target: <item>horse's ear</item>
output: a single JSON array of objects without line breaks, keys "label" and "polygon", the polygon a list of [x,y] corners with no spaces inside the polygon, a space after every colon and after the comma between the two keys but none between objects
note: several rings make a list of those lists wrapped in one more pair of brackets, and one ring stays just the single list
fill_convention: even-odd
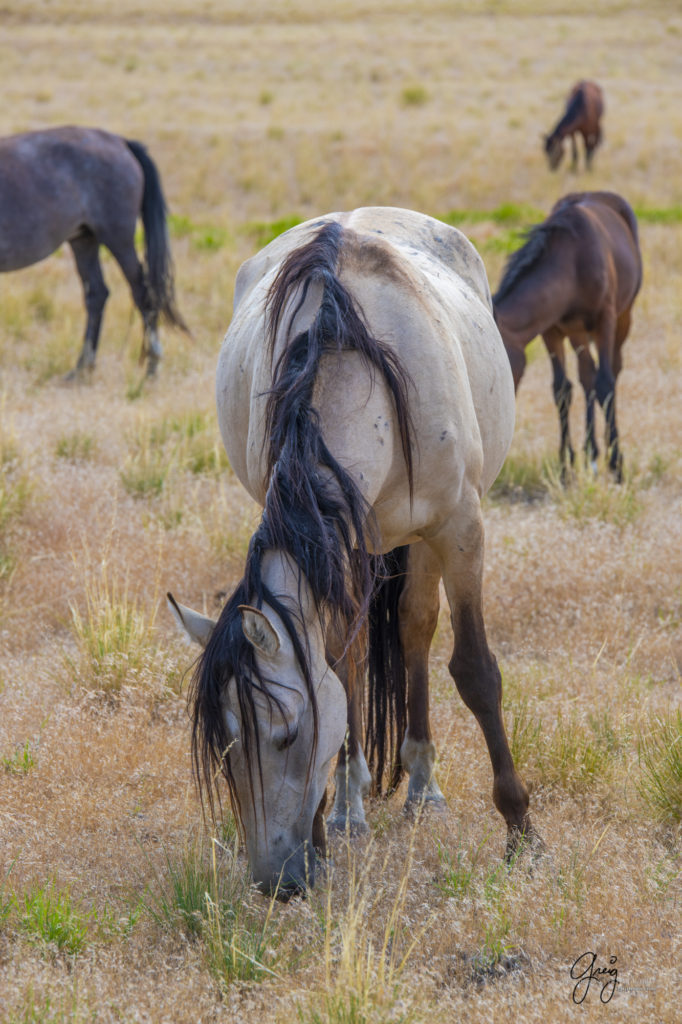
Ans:
[{"label": "horse's ear", "polygon": [[241,614],[243,631],[246,638],[258,652],[267,657],[272,658],[280,648],[280,638],[275,628],[265,614],[260,610],[248,605],[240,605],[239,610]]},{"label": "horse's ear", "polygon": [[214,620],[176,602],[172,594],[167,592],[167,601],[171,612],[177,624],[189,639],[203,647],[207,644],[215,625]]}]

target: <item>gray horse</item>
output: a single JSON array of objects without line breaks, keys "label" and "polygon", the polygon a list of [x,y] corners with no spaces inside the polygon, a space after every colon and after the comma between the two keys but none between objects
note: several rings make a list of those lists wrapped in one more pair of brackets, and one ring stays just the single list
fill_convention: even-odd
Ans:
[{"label": "gray horse", "polygon": [[[158,170],[143,145],[97,129],[78,127],[61,127],[0,138],[0,272],[20,269],[46,258],[66,240],[72,249],[83,285],[87,315],[85,339],[74,373],[94,367],[104,307],[109,294],[99,261],[99,245],[106,245],[122,269],[144,322],[144,349],[148,375],[153,375],[162,353],[156,329],[160,315],[177,327],[187,329],[175,306],[172,265],[166,223],[166,207]],[[145,268],[140,262],[133,242],[138,215],[142,218],[146,241]]]}]

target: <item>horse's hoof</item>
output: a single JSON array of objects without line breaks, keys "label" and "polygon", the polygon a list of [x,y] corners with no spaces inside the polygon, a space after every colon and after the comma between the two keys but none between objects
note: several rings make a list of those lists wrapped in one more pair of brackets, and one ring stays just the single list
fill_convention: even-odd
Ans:
[{"label": "horse's hoof", "polygon": [[505,860],[510,867],[514,866],[520,858],[529,855],[529,869],[532,873],[533,867],[537,866],[547,854],[547,848],[540,835],[533,826],[529,826],[525,831],[515,828],[509,830],[507,840],[505,854]]},{"label": "horse's hoof", "polygon": [[408,797],[403,807],[403,812],[406,816],[417,817],[425,811],[434,812],[441,814],[447,810],[447,804],[445,798],[441,795],[433,795],[423,794],[417,797]]},{"label": "horse's hoof", "polygon": [[339,816],[334,817],[327,819],[326,826],[328,835],[333,836],[349,835],[353,837],[367,834],[370,830],[365,820],[351,819]]}]

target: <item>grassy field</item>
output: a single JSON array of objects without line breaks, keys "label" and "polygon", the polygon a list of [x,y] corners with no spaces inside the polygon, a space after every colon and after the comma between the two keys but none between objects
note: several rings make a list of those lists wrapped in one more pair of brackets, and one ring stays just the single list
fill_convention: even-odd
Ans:
[{"label": "grassy field", "polygon": [[[680,174],[682,13],[678,4],[452,0],[312,1],[21,0],[1,12],[2,134],[68,122],[97,125],[146,142],[161,171],[170,208],[178,302],[194,336],[166,333],[159,379],[148,385],[138,361],[142,330],[121,273],[109,257],[104,262],[111,293],[92,381],[69,388],[61,380],[77,359],[85,318],[70,251],[0,280],[0,1020],[5,1023],[214,1021],[319,1024],[449,1021],[678,1021],[681,986],[682,621],[682,178]],[[448,675],[452,633],[444,610],[432,653],[433,722],[447,812],[415,826],[401,815],[404,793],[369,806],[370,838],[335,845],[332,868],[307,900],[272,906],[251,891],[229,811],[213,829],[204,823],[191,775],[185,684],[195,652],[179,640],[161,599],[166,590],[214,614],[238,579],[256,515],[219,446],[213,398],[215,366],[239,263],[289,224],[316,214],[370,204],[411,206],[459,225],[481,250],[493,289],[520,231],[546,214],[559,195],[581,188],[611,188],[623,193],[639,212],[646,277],[625,351],[617,401],[627,478],[621,487],[581,473],[567,490],[557,483],[558,430],[547,359],[535,341],[519,393],[513,450],[486,505],[485,610],[490,641],[503,669],[507,725],[549,855],[535,871],[502,869],[504,824],[492,805],[490,765],[481,734]],[[572,83],[593,76],[606,94],[605,141],[590,176],[547,172],[539,136],[556,121]],[[570,966],[586,951],[619,975],[615,993],[598,980],[575,991]],[[583,401],[578,387],[571,416],[574,441],[583,444]]]}]

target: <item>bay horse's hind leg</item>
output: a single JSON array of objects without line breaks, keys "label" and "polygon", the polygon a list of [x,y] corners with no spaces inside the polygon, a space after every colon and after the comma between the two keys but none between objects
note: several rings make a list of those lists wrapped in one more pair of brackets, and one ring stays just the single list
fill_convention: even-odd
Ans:
[{"label": "bay horse's hind leg", "polygon": [[564,336],[559,328],[553,327],[542,334],[550,358],[553,377],[553,393],[559,416],[560,434],[559,456],[562,480],[565,480],[567,469],[567,455],[570,467],[574,462],[574,451],[570,440],[569,413],[572,397],[572,384],[566,374],[565,367]]},{"label": "bay horse's hind leg", "polygon": [[599,453],[599,449],[596,441],[594,412],[595,404],[595,382],[597,370],[590,348],[589,338],[587,334],[571,335],[570,342],[577,356],[579,377],[584,392],[586,407],[584,452],[586,463],[596,470],[596,465]]},{"label": "bay horse's hind leg", "polygon": [[116,259],[130,287],[133,299],[143,319],[144,335],[142,355],[147,357],[147,376],[154,376],[159,362],[162,356],[162,350],[158,335],[158,314],[150,295],[143,266],[140,261],[134,246],[132,234],[130,239],[107,241],[107,245]]},{"label": "bay horse's hind leg", "polygon": [[430,645],[437,626],[440,605],[439,592],[440,571],[438,560],[424,542],[409,546],[407,574],[399,603],[400,638],[408,681],[407,702],[407,728],[400,750],[401,763],[409,774],[408,792],[405,809],[418,808],[421,804],[444,805],[445,800],[433,774],[436,754],[430,731],[428,661]]},{"label": "bay horse's hind leg", "polygon": [[103,275],[99,258],[99,242],[93,233],[85,228],[82,233],[69,241],[74,256],[77,269],[83,285],[87,319],[83,345],[75,368],[69,376],[73,376],[84,370],[90,370],[94,367],[105,304],[109,294]]},{"label": "bay horse's hind leg", "polygon": [[515,768],[506,735],[501,706],[501,675],[495,659],[488,647],[482,610],[483,526],[478,495],[472,487],[462,498],[455,514],[429,542],[438,556],[451,612],[454,635],[454,651],[449,667],[461,697],[475,716],[484,734],[493,770],[493,802],[508,824],[507,857],[512,857],[522,836],[532,839],[536,845],[540,842],[531,825],[528,792]]},{"label": "bay horse's hind leg", "polygon": [[609,309],[603,314],[601,323],[597,332],[597,345],[599,353],[599,366],[595,380],[595,388],[596,396],[603,410],[605,419],[605,437],[610,469],[617,483],[622,482],[622,455],[620,450],[616,416],[615,386],[617,373],[620,369],[620,349],[622,342],[617,339],[623,331],[627,334],[629,326],[629,315],[620,318],[620,331],[613,311]]}]

